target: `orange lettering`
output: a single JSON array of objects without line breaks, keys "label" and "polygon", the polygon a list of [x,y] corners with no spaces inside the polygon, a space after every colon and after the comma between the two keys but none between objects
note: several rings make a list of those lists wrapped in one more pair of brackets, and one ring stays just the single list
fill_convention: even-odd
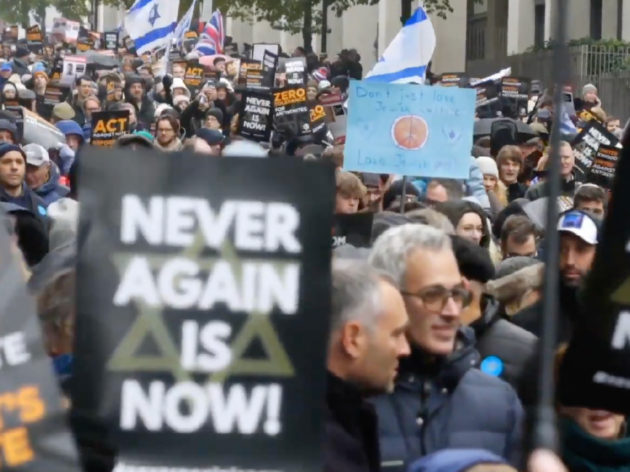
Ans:
[{"label": "orange lettering", "polygon": [[34,457],[34,453],[30,445],[27,430],[25,427],[20,427],[9,430],[0,436],[5,459],[8,466],[13,467],[20,466],[28,462],[32,461]]},{"label": "orange lettering", "polygon": [[26,423],[36,422],[42,419],[46,411],[45,405],[40,396],[39,388],[35,386],[28,386],[21,388],[18,392],[17,397],[21,412],[20,413],[20,419]]}]

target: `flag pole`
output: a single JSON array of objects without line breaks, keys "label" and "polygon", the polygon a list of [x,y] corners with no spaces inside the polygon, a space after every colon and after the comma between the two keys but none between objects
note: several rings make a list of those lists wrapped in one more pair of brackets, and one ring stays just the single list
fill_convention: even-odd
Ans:
[{"label": "flag pole", "polygon": [[407,184],[408,180],[406,175],[404,175],[402,180],[401,199],[400,198],[401,203],[400,208],[400,213],[403,214],[405,213],[405,206],[406,194]]},{"label": "flag pole", "polygon": [[551,150],[549,158],[550,170],[548,179],[549,189],[549,197],[547,206],[546,225],[547,231],[545,251],[546,258],[543,300],[542,332],[540,342],[538,401],[536,411],[536,420],[533,430],[533,447],[555,450],[558,448],[558,435],[556,427],[554,365],[557,334],[559,275],[558,271],[559,257],[559,233],[555,230],[558,217],[557,201],[560,194],[560,160],[559,151],[561,119],[560,114],[563,105],[562,86],[567,83],[569,66],[566,35],[567,0],[558,0],[556,7],[556,43],[553,51],[554,61],[554,104],[557,119],[554,121],[550,140]]}]

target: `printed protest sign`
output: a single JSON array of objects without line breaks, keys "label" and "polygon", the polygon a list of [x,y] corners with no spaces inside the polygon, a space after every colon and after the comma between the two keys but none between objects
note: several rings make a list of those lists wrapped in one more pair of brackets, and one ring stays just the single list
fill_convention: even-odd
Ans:
[{"label": "printed protest sign", "polygon": [[64,101],[69,97],[70,91],[68,87],[60,85],[48,85],[45,92],[44,99],[44,104],[46,105],[53,106]]},{"label": "printed protest sign", "polygon": [[117,111],[105,111],[93,113],[92,122],[91,144],[94,146],[105,147],[112,147],[118,138],[129,132],[129,110],[119,110]]},{"label": "printed protest sign", "polygon": [[103,38],[104,48],[108,50],[112,50],[117,52],[118,48],[119,33],[116,31],[109,32],[103,32]]},{"label": "printed protest sign", "polygon": [[464,179],[468,177],[473,133],[475,98],[475,91],[471,89],[437,87],[408,84],[373,83],[350,81],[347,132],[344,156],[344,169],[374,173],[389,173],[416,176]]},{"label": "printed protest sign", "polygon": [[458,87],[463,86],[467,79],[467,76],[463,73],[442,73],[439,79],[439,85],[443,87]]},{"label": "printed protest sign", "polygon": [[77,41],[77,52],[85,52],[93,49],[94,47],[94,41],[91,37],[87,36],[79,37]]},{"label": "printed protest sign", "polygon": [[630,185],[630,140],[625,140],[616,170],[616,175],[607,215],[599,234],[594,263],[582,287],[579,308],[572,331],[571,341],[560,370],[558,397],[562,405],[583,407],[620,413],[626,417],[630,412],[628,399],[630,392],[630,244]]},{"label": "printed protest sign", "polygon": [[198,60],[189,60],[186,64],[186,68],[184,78],[184,82],[190,91],[192,96],[195,96],[196,94],[201,88],[203,84],[204,76],[204,68],[200,64]]},{"label": "printed protest sign", "polygon": [[273,44],[257,43],[253,45],[252,54],[252,60],[256,62],[262,62],[263,60],[265,51],[268,51],[273,54],[277,56],[279,55],[280,47],[278,44]]},{"label": "printed protest sign", "polygon": [[346,110],[343,105],[345,101],[344,97],[339,93],[334,94],[325,94],[320,96],[318,100],[321,105],[324,106],[326,113],[326,119],[327,127],[333,136],[335,144],[344,144],[346,137]]},{"label": "printed protest sign", "polygon": [[327,131],[326,122],[327,115],[324,106],[318,103],[313,103],[315,104],[311,104],[310,111],[310,124],[312,132],[316,134]]},{"label": "printed protest sign", "polygon": [[3,30],[2,39],[3,43],[11,45],[17,43],[18,37],[19,29],[18,25],[12,25],[7,27]]},{"label": "printed protest sign", "polygon": [[72,85],[76,79],[85,75],[87,64],[87,58],[84,56],[65,56],[63,59],[63,67],[61,75],[60,83],[67,85]]},{"label": "printed protest sign", "polygon": [[52,33],[53,35],[58,41],[63,42],[70,44],[75,44],[78,38],[80,29],[80,24],[78,21],[74,21],[63,18],[56,18],[54,22]]},{"label": "printed protest sign", "polygon": [[247,89],[256,90],[263,90],[263,67],[262,63],[248,60],[241,60],[240,65],[239,84],[246,87]]},{"label": "printed protest sign", "polygon": [[575,138],[572,143],[575,157],[575,178],[579,181],[586,181],[589,171],[600,145],[611,146],[616,146],[619,141],[616,137],[606,130],[606,128],[598,122],[593,120],[589,122]]},{"label": "printed protest sign", "polygon": [[30,51],[36,54],[41,54],[43,47],[43,35],[41,29],[39,25],[34,25],[26,28],[26,34],[27,46]]},{"label": "printed protest sign", "polygon": [[333,168],[292,159],[203,159],[191,154],[156,155],[149,153],[110,152],[92,148],[83,153],[79,179],[82,198],[80,227],[86,229],[78,261],[78,323],[74,377],[80,388],[73,398],[73,407],[88,414],[96,414],[109,425],[118,454],[118,470],[150,470],[154,468],[219,470],[230,469],[322,472],[320,455],[325,385],[326,314],[330,309],[330,233],[334,192]]},{"label": "printed protest sign", "polygon": [[515,77],[504,77],[501,79],[500,92],[503,115],[512,118],[517,118],[520,116],[525,116],[527,113],[527,105],[529,98],[529,82],[523,79]]},{"label": "printed protest sign", "polygon": [[306,85],[306,59],[302,57],[292,58],[285,59],[281,62],[280,69],[285,75],[287,86],[302,86]]},{"label": "printed protest sign", "polygon": [[334,248],[349,244],[356,247],[370,247],[371,241],[372,228],[374,213],[369,212],[367,213],[345,214],[334,214],[334,223],[332,235],[332,247]]},{"label": "printed protest sign", "polygon": [[310,110],[307,101],[305,87],[288,87],[274,92],[274,123],[276,128],[284,131],[291,136],[299,136],[311,133],[310,118]]},{"label": "printed protest sign", "polygon": [[278,56],[266,50],[263,57],[262,66],[262,81],[261,85],[264,90],[270,90],[274,87],[276,70],[277,66]]},{"label": "printed protest sign", "polygon": [[239,114],[239,134],[244,137],[256,141],[269,141],[271,131],[273,102],[271,95],[259,92],[247,91],[243,93],[241,105],[241,110]]},{"label": "printed protest sign", "polygon": [[18,261],[21,256],[17,247],[11,247],[5,224],[0,226],[0,305],[0,342],[2,357],[0,368],[0,441],[2,453],[2,470],[29,471],[44,470],[54,472],[80,472],[74,440],[66,425],[66,411],[62,404],[57,380],[53,375],[51,362],[43,347],[40,323],[36,311],[35,303],[27,291],[23,271]]},{"label": "printed protest sign", "polygon": [[607,189],[612,189],[617,163],[621,153],[621,149],[618,147],[608,146],[601,144],[597,151],[588,175],[587,181],[601,186]]}]

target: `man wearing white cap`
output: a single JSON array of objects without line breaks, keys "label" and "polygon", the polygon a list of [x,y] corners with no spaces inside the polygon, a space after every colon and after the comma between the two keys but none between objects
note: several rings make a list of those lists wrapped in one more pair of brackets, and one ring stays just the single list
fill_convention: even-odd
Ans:
[{"label": "man wearing white cap", "polygon": [[[559,269],[560,274],[558,304],[558,343],[566,342],[570,337],[574,323],[579,315],[578,292],[590,270],[594,261],[600,232],[599,223],[588,213],[578,210],[571,210],[562,214],[558,222],[557,228],[560,238],[560,246]],[[542,303],[538,303],[513,316],[512,321],[516,324],[538,336],[542,333]]]},{"label": "man wearing white cap", "polygon": [[56,165],[50,161],[49,155],[46,149],[41,145],[32,143],[25,146],[23,149],[26,155],[26,174],[25,179],[27,184],[44,202],[47,206],[68,194],[69,189],[59,183],[59,171]]}]

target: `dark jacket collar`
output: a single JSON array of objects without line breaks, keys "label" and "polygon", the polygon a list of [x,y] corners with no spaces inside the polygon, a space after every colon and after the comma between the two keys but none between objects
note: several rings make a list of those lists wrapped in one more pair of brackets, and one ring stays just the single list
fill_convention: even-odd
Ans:
[{"label": "dark jacket collar", "polygon": [[617,440],[609,441],[596,438],[583,431],[575,422],[567,418],[562,418],[559,425],[562,436],[563,459],[570,470],[630,471],[630,438],[626,436]]},{"label": "dark jacket collar", "polygon": [[419,378],[434,380],[442,387],[450,390],[454,389],[467,371],[478,364],[480,356],[474,346],[475,342],[474,331],[469,327],[462,327],[458,332],[454,352],[447,356],[435,356],[427,353],[417,346],[412,346],[412,352],[409,357],[401,359],[400,366],[400,373],[397,380],[397,385],[407,389],[415,390],[418,388],[415,380]]}]

